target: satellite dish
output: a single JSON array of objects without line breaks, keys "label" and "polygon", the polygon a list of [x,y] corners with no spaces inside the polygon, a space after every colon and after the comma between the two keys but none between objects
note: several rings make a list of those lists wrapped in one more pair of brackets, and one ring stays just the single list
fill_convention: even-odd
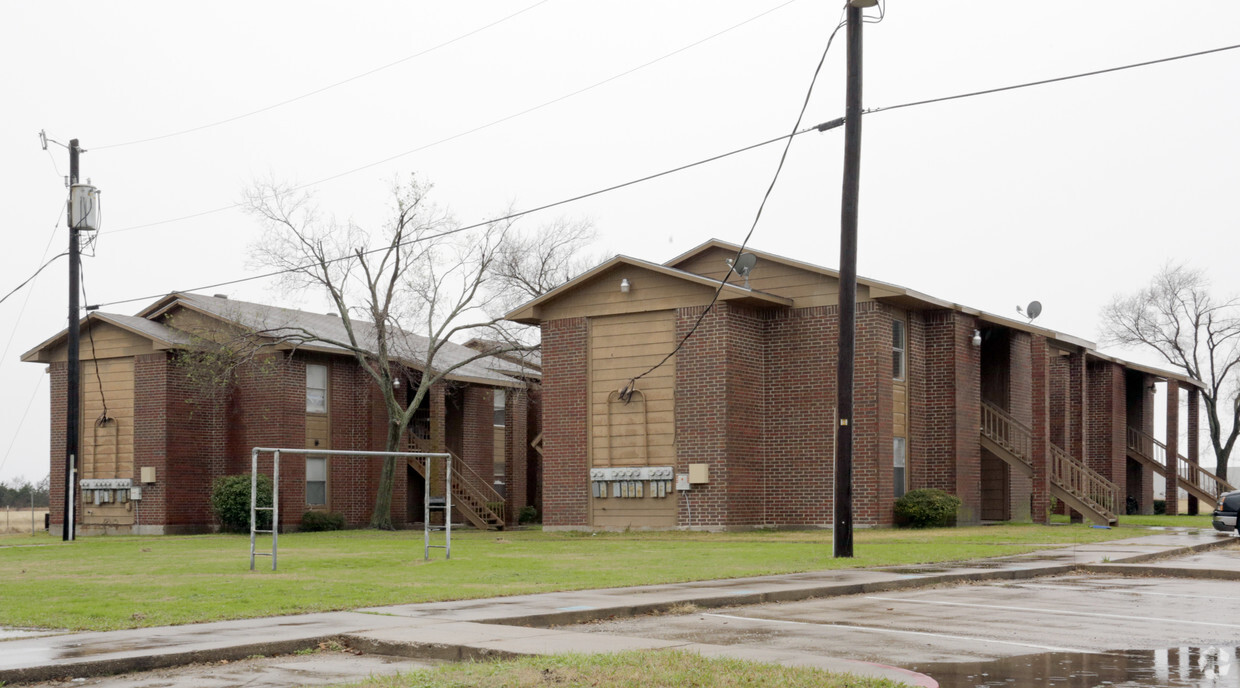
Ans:
[{"label": "satellite dish", "polygon": [[1028,306],[1023,309],[1018,304],[1016,307],[1017,312],[1020,313],[1028,318],[1031,323],[1036,318],[1042,313],[1042,306],[1040,302],[1036,300],[1029,302]]},{"label": "satellite dish", "polygon": [[750,253],[741,254],[733,263],[730,259],[728,263],[737,274],[745,278],[745,287],[749,288],[748,279],[749,275],[757,261],[757,255]]}]

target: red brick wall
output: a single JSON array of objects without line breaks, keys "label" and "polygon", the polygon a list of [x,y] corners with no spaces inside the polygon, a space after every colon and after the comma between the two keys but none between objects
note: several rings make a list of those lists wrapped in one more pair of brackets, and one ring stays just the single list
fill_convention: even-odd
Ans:
[{"label": "red brick wall", "polygon": [[1117,512],[1121,517],[1125,512],[1127,490],[1126,479],[1126,434],[1124,376],[1123,367],[1108,361],[1090,360],[1087,368],[1088,404],[1087,410],[1089,431],[1086,435],[1085,444],[1086,465],[1110,480],[1117,485]]},{"label": "red brick wall", "polygon": [[1165,382],[1166,398],[1166,459],[1164,475],[1165,481],[1166,515],[1178,515],[1178,491],[1179,423],[1179,386],[1178,381],[1169,379]]},{"label": "red brick wall", "polygon": [[462,460],[489,485],[493,482],[494,472],[494,417],[493,412],[494,394],[492,388],[473,385],[467,385],[463,391]]},{"label": "red brick wall", "polygon": [[1032,450],[1031,457],[1033,465],[1031,511],[1033,521],[1039,523],[1049,523],[1049,477],[1050,373],[1049,359],[1051,355],[1045,337],[1032,334],[1030,344],[1030,369]]},{"label": "red brick wall", "polygon": [[981,456],[979,439],[981,391],[981,348],[972,345],[973,334],[978,324],[974,317],[948,310],[924,313],[925,333],[925,421],[914,426],[920,430],[920,436],[914,435],[915,443],[920,446],[918,463],[922,486],[942,489],[962,499],[957,521],[962,524],[977,522],[980,518],[981,502]]},{"label": "red brick wall", "polygon": [[838,308],[833,306],[771,312],[766,322],[767,348],[766,369],[768,390],[766,431],[767,463],[767,482],[763,497],[767,503],[766,522],[773,526],[831,527],[833,521],[834,429],[836,402],[835,370],[838,345]]},{"label": "red brick wall", "polygon": [[764,442],[766,429],[771,424],[766,412],[775,410],[768,405],[769,390],[766,384],[766,342],[761,314],[750,309],[723,304],[727,320],[727,369],[725,397],[727,402],[725,428],[729,459],[728,499],[731,505],[726,521],[729,526],[766,525],[770,506],[763,496],[770,477],[767,472],[767,455]]},{"label": "red brick wall", "polygon": [[65,401],[67,390],[67,364],[63,362],[53,362],[48,367],[50,394],[50,450],[49,507],[52,525],[64,527],[66,454],[66,441],[65,432],[67,411]]},{"label": "red brick wall", "polygon": [[1050,431],[1050,441],[1061,448],[1067,449],[1068,405],[1068,390],[1070,370],[1067,357],[1060,356],[1056,350],[1050,348],[1048,356],[1049,411],[1048,420]]},{"label": "red brick wall", "polygon": [[910,311],[908,315],[907,340],[907,359],[908,373],[906,380],[908,395],[908,433],[906,451],[906,468],[908,490],[931,487],[927,481],[927,471],[922,459],[928,439],[927,406],[927,372],[926,325],[925,314],[920,311]]},{"label": "red brick wall", "polygon": [[[704,316],[692,337],[685,342],[675,359],[675,412],[677,473],[687,473],[689,464],[702,463],[709,465],[709,483],[697,485],[679,500],[677,522],[690,528],[727,526],[731,506],[729,502],[729,485],[732,478],[727,446],[728,367],[727,352],[728,328],[726,306],[719,304]],[[704,307],[678,309],[676,319],[676,341],[683,339],[703,312]]]},{"label": "red brick wall", "polygon": [[507,454],[505,458],[505,475],[507,515],[510,523],[516,524],[521,509],[527,505],[529,456],[530,452],[528,430],[529,399],[525,390],[507,389],[504,435]]},{"label": "red brick wall", "polygon": [[[1032,363],[1031,337],[1028,333],[1009,330],[1010,352],[1010,405],[1009,412],[1016,420],[1028,427],[1032,424]],[[1013,469],[1009,471],[1010,481],[1010,501],[1011,519],[1018,521],[1031,521],[1032,478],[1019,469]]]},{"label": "red brick wall", "polygon": [[543,378],[542,389],[544,440],[543,498],[545,506],[544,525],[551,527],[573,526],[583,527],[588,525],[589,482],[587,445],[588,439],[588,325],[585,317],[544,322],[541,327]]}]

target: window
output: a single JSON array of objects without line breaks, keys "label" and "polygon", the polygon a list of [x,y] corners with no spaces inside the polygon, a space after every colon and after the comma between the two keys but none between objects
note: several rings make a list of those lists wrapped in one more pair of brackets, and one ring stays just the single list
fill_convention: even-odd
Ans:
[{"label": "window", "polygon": [[506,394],[504,390],[496,389],[494,391],[493,418],[493,425],[499,427],[505,426],[506,422]]},{"label": "window", "polygon": [[894,496],[898,498],[903,496],[907,489],[906,448],[906,439],[901,437],[895,437],[893,440],[893,476]]},{"label": "window", "polygon": [[327,470],[327,459],[323,457],[306,457],[306,503],[310,506],[326,506]]},{"label": "window", "polygon": [[893,349],[893,379],[902,381],[905,377],[906,325],[902,320],[893,320],[892,351]]},{"label": "window", "polygon": [[321,365],[307,364],[306,369],[306,413],[327,413],[327,366]]}]

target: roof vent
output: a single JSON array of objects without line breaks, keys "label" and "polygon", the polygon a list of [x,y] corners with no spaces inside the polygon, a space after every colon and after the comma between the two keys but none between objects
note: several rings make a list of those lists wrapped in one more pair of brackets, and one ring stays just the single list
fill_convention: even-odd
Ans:
[{"label": "roof vent", "polygon": [[330,317],[339,317],[339,314],[336,312],[328,312],[324,315],[326,315]]},{"label": "roof vent", "polygon": [[228,295],[227,294],[219,293],[212,295],[216,298],[224,299],[228,299]]}]

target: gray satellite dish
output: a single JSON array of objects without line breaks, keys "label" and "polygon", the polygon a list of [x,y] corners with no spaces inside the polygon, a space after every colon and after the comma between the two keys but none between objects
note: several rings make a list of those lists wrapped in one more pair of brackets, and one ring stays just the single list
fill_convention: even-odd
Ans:
[{"label": "gray satellite dish", "polygon": [[1036,300],[1030,302],[1026,309],[1026,315],[1031,321],[1037,318],[1042,313],[1042,306],[1040,302]]},{"label": "gray satellite dish", "polygon": [[739,256],[734,262],[728,261],[734,271],[745,279],[745,288],[749,287],[748,279],[749,275],[757,261],[757,255],[750,253],[746,253]]}]

